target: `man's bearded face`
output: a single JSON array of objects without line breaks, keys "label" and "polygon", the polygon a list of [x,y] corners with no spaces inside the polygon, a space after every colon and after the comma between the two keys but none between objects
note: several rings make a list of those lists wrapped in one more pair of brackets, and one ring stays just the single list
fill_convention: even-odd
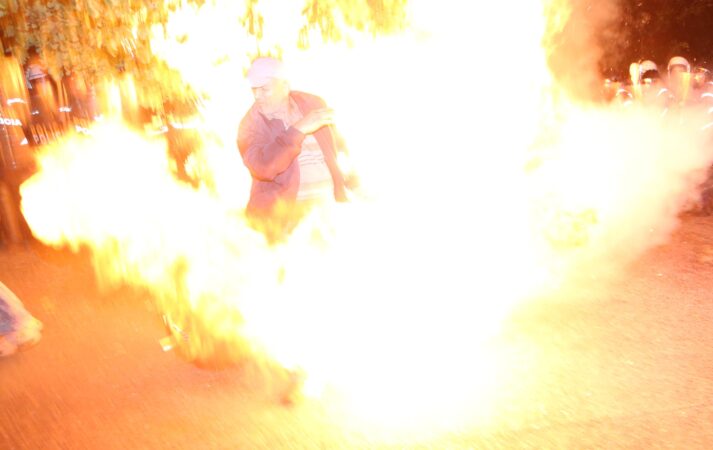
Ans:
[{"label": "man's bearded face", "polygon": [[257,106],[263,114],[268,114],[273,113],[286,105],[289,97],[289,88],[287,83],[285,80],[271,79],[268,83],[260,87],[253,88],[253,92]]}]

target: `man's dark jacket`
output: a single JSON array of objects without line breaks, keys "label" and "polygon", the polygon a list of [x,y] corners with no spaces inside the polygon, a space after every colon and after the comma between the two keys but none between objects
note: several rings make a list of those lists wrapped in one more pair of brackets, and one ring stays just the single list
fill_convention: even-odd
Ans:
[{"label": "man's dark jacket", "polygon": [[[269,119],[261,114],[254,103],[241,122],[238,137],[238,145],[242,158],[252,177],[252,184],[250,196],[246,211],[248,215],[258,218],[268,218],[274,214],[277,207],[287,208],[295,202],[300,182],[300,174],[298,158],[305,135],[291,126],[285,129],[282,121],[278,119]],[[344,178],[337,165],[337,136],[332,126],[326,126],[313,133],[324,155],[325,162],[332,176],[335,200],[342,201],[346,199]],[[290,96],[298,106],[303,116],[312,110],[326,107],[322,98],[306,93],[291,91]]]}]

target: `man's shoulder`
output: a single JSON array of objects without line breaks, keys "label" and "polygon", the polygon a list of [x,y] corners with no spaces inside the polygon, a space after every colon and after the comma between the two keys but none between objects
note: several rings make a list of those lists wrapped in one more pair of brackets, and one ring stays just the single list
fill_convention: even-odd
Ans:
[{"label": "man's shoulder", "polygon": [[256,105],[254,103],[250,108],[244,115],[240,122],[240,129],[243,129],[245,127],[250,126],[256,122],[260,118],[260,114]]},{"label": "man's shoulder", "polygon": [[249,110],[245,114],[241,120],[238,129],[238,135],[237,135],[239,146],[246,140],[252,139],[251,137],[258,133],[261,127],[260,123],[264,121],[256,105],[254,103]]},{"label": "man's shoulder", "polygon": [[256,104],[254,103],[253,103],[250,108],[246,111],[242,119],[241,118],[241,122],[245,122],[246,120],[250,120],[255,118],[259,112]]},{"label": "man's shoulder", "polygon": [[321,107],[325,105],[325,101],[320,97],[316,95],[310,93],[299,91],[291,91],[290,94],[296,101],[301,102],[308,106],[313,107]]}]

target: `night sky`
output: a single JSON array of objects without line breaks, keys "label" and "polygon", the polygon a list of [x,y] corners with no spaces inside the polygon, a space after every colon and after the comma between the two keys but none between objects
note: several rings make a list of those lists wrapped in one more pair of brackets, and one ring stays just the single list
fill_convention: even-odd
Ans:
[{"label": "night sky", "polygon": [[[620,14],[619,20],[615,21],[608,30],[602,30],[599,37],[605,52],[601,62],[603,67],[610,66],[619,70],[626,70],[629,62],[642,59],[651,59],[660,64],[665,64],[671,56],[680,55],[686,57],[694,65],[703,65],[709,67],[713,61],[713,0],[619,0]],[[624,30],[617,42],[603,42],[613,29]]]}]

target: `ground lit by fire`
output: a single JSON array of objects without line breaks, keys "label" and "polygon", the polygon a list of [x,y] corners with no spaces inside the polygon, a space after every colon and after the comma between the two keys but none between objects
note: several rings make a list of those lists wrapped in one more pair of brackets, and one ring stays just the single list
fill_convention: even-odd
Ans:
[{"label": "ground lit by fire", "polygon": [[[547,66],[546,37],[567,13],[566,4],[523,2],[516,36],[495,46],[486,45],[505,19],[512,20],[511,7],[490,4],[454,18],[448,5],[431,7],[427,1],[411,3],[409,28],[397,35],[378,38],[350,35],[348,42],[324,45],[313,39],[308,50],[298,50],[293,42],[297,27],[275,19],[281,12],[265,9],[266,23],[275,24],[257,44],[226,20],[236,13],[227,1],[177,12],[166,33],[156,34],[154,49],[205,97],[198,122],[205,138],[190,167],[201,182],[197,187],[177,180],[162,138],[128,129],[110,114],[88,134],[72,135],[43,151],[39,174],[23,185],[23,208],[35,236],[49,244],[91,248],[99,279],[107,282],[135,284],[150,289],[163,310],[202,317],[217,339],[230,341],[252,358],[270,360],[307,373],[306,394],[329,404],[341,412],[386,429],[431,432],[474,422],[487,424],[508,370],[508,358],[497,348],[503,320],[523,303],[602,283],[652,245],[662,242],[676,226],[678,214],[712,158],[694,120],[681,120],[660,128],[658,115],[644,109],[632,112],[577,104],[563,96]],[[250,181],[235,147],[236,125],[252,100],[241,76],[256,48],[281,53],[291,70],[293,88],[321,94],[338,112],[337,125],[351,149],[351,163],[363,182],[350,203],[309,216],[286,244],[271,248],[246,222],[242,212]],[[223,37],[220,48],[202,41],[208,27]],[[528,72],[498,70],[515,61]]]}]

